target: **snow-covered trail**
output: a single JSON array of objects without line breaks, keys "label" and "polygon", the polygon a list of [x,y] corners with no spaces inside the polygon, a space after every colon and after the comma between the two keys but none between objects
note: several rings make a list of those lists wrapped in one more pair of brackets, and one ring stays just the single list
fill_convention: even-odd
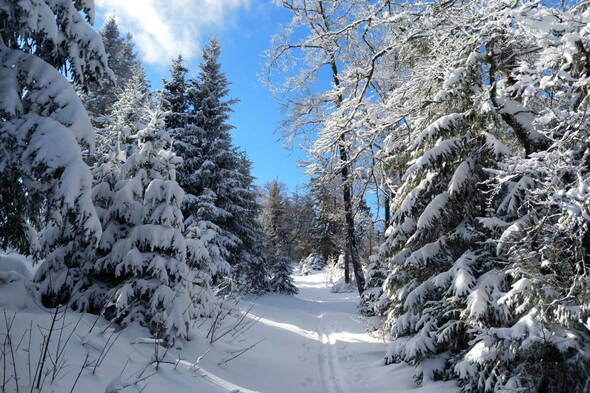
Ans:
[{"label": "snow-covered trail", "polygon": [[[357,294],[332,294],[325,284],[324,272],[304,276],[294,275],[300,293],[294,296],[271,294],[243,299],[241,306],[245,311],[253,304],[250,317],[258,320],[247,331],[210,345],[204,336],[207,326],[201,329],[200,334],[183,348],[164,349],[150,344],[149,331],[136,325],[118,332],[109,322],[92,315],[65,311],[60,316],[63,336],[71,337],[67,345],[54,335],[49,350],[50,356],[63,355],[59,364],[59,378],[47,382],[44,391],[66,392],[71,391],[94,393],[134,392],[157,393],[165,392],[238,393],[457,393],[455,383],[428,382],[422,389],[412,384],[412,368],[404,365],[383,366],[384,343],[364,333],[364,322],[356,310]],[[8,332],[7,321],[16,318],[10,324],[14,340],[29,342],[28,349],[41,348],[41,337],[33,327],[47,332],[53,312],[39,307],[28,291],[25,280],[21,279],[0,283],[0,308],[8,308],[7,319],[0,318],[0,338]],[[33,381],[29,366],[42,355],[32,350],[32,363],[23,346],[16,348],[16,363],[21,391],[29,391]],[[224,362],[241,350],[261,340],[258,345],[229,362]],[[24,340],[27,331],[34,331],[32,341]],[[154,361],[156,349],[161,363],[156,369]],[[80,367],[88,361],[96,366]],[[14,382],[6,392],[14,392]]]},{"label": "snow-covered trail", "polygon": [[[246,299],[255,304],[253,313],[261,318],[255,333],[265,339],[257,351],[261,356],[259,360],[259,376],[256,380],[255,390],[263,392],[302,393],[361,393],[366,385],[367,376],[363,369],[369,364],[381,361],[384,349],[383,343],[365,334],[363,322],[357,312],[358,294],[334,294],[326,287],[324,272],[305,276],[295,275],[295,281],[300,293],[294,296],[272,295]],[[277,384],[281,382],[279,391]]]},{"label": "snow-covered trail", "polygon": [[386,346],[382,341],[366,334],[364,321],[357,311],[358,297],[356,293],[333,294],[325,284],[325,272],[305,276],[295,275],[294,280],[300,292],[294,296],[271,294],[258,297],[245,297],[243,307],[255,304],[251,313],[260,319],[248,334],[249,340],[264,340],[254,349],[241,359],[237,359],[229,368],[222,370],[218,376],[240,387],[239,391],[265,393],[393,393],[426,392],[449,393],[458,391],[453,383],[430,382],[420,389],[412,383],[412,368],[404,365],[383,366],[383,357]]},{"label": "snow-covered trail", "polygon": [[[246,390],[263,393],[379,393],[391,392],[391,375],[398,367],[383,367],[382,358],[385,347],[383,342],[366,334],[364,330],[364,323],[357,311],[358,295],[353,293],[343,294],[333,294],[325,284],[325,274],[321,272],[305,276],[297,275],[293,276],[300,293],[294,296],[271,294],[258,297],[247,297],[244,301],[244,308],[253,303],[252,314],[260,319],[248,335],[250,340],[264,340],[243,359],[237,359],[221,377]],[[407,390],[414,390],[411,384],[411,371],[403,369]]]}]

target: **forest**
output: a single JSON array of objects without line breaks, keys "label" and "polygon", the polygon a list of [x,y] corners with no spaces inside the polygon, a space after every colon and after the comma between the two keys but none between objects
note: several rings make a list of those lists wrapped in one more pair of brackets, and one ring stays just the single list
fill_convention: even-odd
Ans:
[{"label": "forest", "polygon": [[[285,23],[269,19],[277,31],[265,43],[256,80],[280,106],[282,119],[271,138],[304,152],[305,183],[291,188],[281,178],[258,180],[252,170],[257,164],[234,139],[241,130],[232,123],[240,101],[257,101],[255,94],[235,97],[222,58],[225,48],[214,33],[204,39],[194,62],[181,54],[167,60],[166,78],[154,82],[153,71],[142,56],[143,37],[135,37],[116,14],[96,16],[107,2],[90,0],[0,0],[0,392],[72,392],[395,393],[588,393],[590,383],[590,0],[244,0],[246,13],[262,3],[280,13]],[[163,14],[167,6],[189,6],[177,0],[157,4]]]}]

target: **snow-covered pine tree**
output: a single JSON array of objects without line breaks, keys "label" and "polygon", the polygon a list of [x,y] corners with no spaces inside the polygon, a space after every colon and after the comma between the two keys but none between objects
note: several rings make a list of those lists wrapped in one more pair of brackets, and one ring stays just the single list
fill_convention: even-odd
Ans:
[{"label": "snow-covered pine tree", "polygon": [[233,127],[227,123],[231,107],[235,100],[226,100],[229,82],[222,72],[219,62],[220,47],[214,38],[203,50],[203,60],[196,80],[191,81],[188,94],[190,110],[186,126],[176,134],[175,149],[184,161],[179,170],[179,182],[187,194],[183,209],[186,219],[186,236],[202,243],[201,259],[207,264],[211,276],[227,277],[231,270],[231,265],[238,261],[242,241],[235,226],[240,224],[240,219],[250,219],[244,213],[248,208],[250,197],[244,198],[249,191],[242,172],[243,165],[240,154],[232,147],[230,131]]},{"label": "snow-covered pine tree", "polygon": [[590,343],[588,322],[590,308],[588,271],[590,246],[588,204],[589,182],[588,149],[587,90],[583,87],[590,70],[587,61],[590,38],[582,21],[589,16],[587,7],[551,8],[532,3],[525,3],[514,11],[512,25],[519,40],[534,39],[538,44],[533,59],[511,71],[511,84],[507,87],[512,99],[534,105],[535,111],[529,124],[536,133],[549,136],[553,143],[547,150],[529,150],[528,157],[516,156],[501,164],[492,180],[488,215],[480,220],[489,228],[502,269],[494,274],[494,291],[474,290],[472,304],[490,304],[480,312],[479,325],[471,349],[455,367],[465,392],[586,392],[590,383],[588,350]]},{"label": "snow-covered pine tree", "polygon": [[269,286],[269,291],[287,294],[293,294],[297,293],[297,289],[293,283],[291,262],[288,257],[286,242],[288,235],[285,223],[286,219],[285,212],[285,198],[278,182],[274,181],[268,185],[268,192],[263,203],[262,220],[263,229],[265,234],[265,253],[270,277]]},{"label": "snow-covered pine tree", "polygon": [[188,83],[186,76],[188,70],[185,66],[183,57],[180,55],[173,60],[170,66],[170,80],[163,80],[162,98],[163,102],[163,108],[167,111],[166,120],[166,126],[170,134],[173,138],[184,129],[188,122],[189,103],[188,98]]},{"label": "snow-covered pine tree", "polygon": [[104,316],[124,326],[136,322],[148,328],[155,337],[161,338],[170,344],[177,338],[187,339],[189,332],[189,320],[202,311],[195,308],[194,301],[198,301],[194,286],[196,281],[186,263],[187,243],[183,235],[183,219],[181,208],[184,192],[176,181],[176,166],[181,160],[170,150],[171,142],[164,123],[164,113],[159,108],[151,113],[148,125],[133,136],[138,144],[137,150],[127,158],[120,168],[118,180],[113,191],[112,204],[108,212],[110,223],[119,232],[114,236],[103,237],[106,255],[98,259],[95,266],[95,276],[110,287],[104,312]]},{"label": "snow-covered pine tree", "polygon": [[106,127],[110,122],[110,115],[113,110],[114,104],[119,100],[121,92],[126,86],[129,81],[133,78],[135,70],[140,65],[134,47],[130,34],[123,36],[120,30],[115,17],[111,15],[106,21],[100,33],[108,59],[108,66],[112,71],[114,76],[113,80],[102,83],[93,83],[81,92],[81,98],[87,110],[94,127],[100,130]]},{"label": "snow-covered pine tree", "polygon": [[[3,179],[0,191],[0,226],[11,244],[24,252],[31,252],[31,246],[39,251],[39,257],[45,259],[37,274],[43,300],[48,306],[64,302],[88,283],[83,272],[85,264],[90,263],[88,255],[101,233],[100,224],[91,200],[92,176],[82,157],[82,149],[92,151],[94,147],[94,135],[88,116],[74,89],[66,77],[57,70],[66,71],[75,83],[84,85],[111,75],[107,65],[107,59],[100,36],[91,29],[94,12],[92,1],[34,1],[4,2],[0,10],[0,120],[0,169]],[[30,201],[29,208],[20,210],[23,200]]]},{"label": "snow-covered pine tree", "polygon": [[[231,270],[228,260],[230,249],[238,244],[238,239],[220,226],[221,222],[228,219],[230,213],[217,206],[216,186],[219,180],[219,171],[217,166],[220,152],[216,137],[222,131],[228,131],[222,125],[228,116],[218,118],[220,122],[214,123],[217,116],[222,114],[225,109],[229,110],[229,106],[225,107],[221,100],[227,92],[225,84],[217,95],[210,98],[213,102],[208,101],[216,112],[206,111],[207,107],[201,109],[200,105],[204,105],[206,92],[201,89],[198,81],[189,80],[188,107],[189,112],[180,128],[175,128],[174,149],[183,160],[179,168],[179,183],[186,193],[183,209],[185,220],[185,235],[191,242],[188,263],[195,272],[201,276],[200,280],[208,286],[215,275],[226,276]],[[164,94],[168,102],[182,103],[185,92],[179,88],[178,81],[173,80],[165,86]],[[185,75],[178,62],[173,70],[177,79]],[[207,74],[205,66],[207,58],[204,56],[200,77],[205,79]],[[177,112],[172,114],[174,119],[182,121]],[[211,84],[217,88],[217,80]],[[204,55],[210,52],[204,49]]]},{"label": "snow-covered pine tree", "polygon": [[359,311],[363,314],[367,316],[383,315],[385,312],[385,307],[389,305],[387,299],[382,297],[383,293],[383,285],[388,275],[389,271],[387,265],[379,255],[371,255],[368,260],[366,272],[366,282],[359,306]]},{"label": "snow-covered pine tree", "polygon": [[184,59],[180,55],[170,64],[170,80],[163,80],[162,99],[162,105],[166,112],[165,122],[167,131],[172,138],[174,151],[182,160],[178,167],[178,181],[185,191],[185,196],[182,207],[186,216],[184,223],[185,229],[184,234],[187,239],[187,263],[193,273],[195,282],[202,288],[202,297],[199,301],[203,307],[200,311],[200,315],[210,315],[213,309],[214,297],[211,288],[213,277],[217,271],[217,266],[224,266],[225,262],[221,256],[218,246],[213,242],[216,238],[219,228],[207,222],[200,222],[191,214],[192,208],[201,208],[203,214],[211,206],[211,202],[206,195],[199,200],[204,204],[197,207],[195,203],[195,196],[190,192],[195,192],[195,184],[199,181],[195,172],[202,161],[201,146],[202,130],[195,124],[196,118],[189,95],[189,85],[193,82],[186,79],[187,69],[184,63]]},{"label": "snow-covered pine tree", "polygon": [[240,219],[233,219],[230,224],[231,231],[239,238],[241,243],[234,254],[237,258],[233,258],[230,262],[233,268],[232,273],[232,280],[236,291],[259,294],[268,290],[269,279],[268,270],[263,251],[264,235],[258,218],[260,214],[260,206],[257,199],[259,194],[254,188],[253,183],[254,179],[251,174],[251,164],[244,152],[240,153],[241,163],[240,169],[242,186],[236,190],[239,194],[233,197],[240,202],[234,206],[233,216]]},{"label": "snow-covered pine tree", "polygon": [[[148,125],[152,116],[149,108],[151,101],[143,70],[139,65],[133,69],[130,80],[121,92],[109,116],[110,120],[108,126],[99,132],[103,138],[100,148],[101,152],[97,159],[93,168],[94,185],[93,190],[93,201],[102,225],[103,231],[101,238],[94,252],[95,258],[99,260],[108,256],[117,242],[128,237],[130,231],[136,224],[124,210],[122,206],[117,206],[117,190],[122,168],[128,158],[138,151],[137,134]],[[104,277],[99,268],[99,273],[87,272],[94,277],[91,286],[87,288],[84,294],[78,297],[77,306],[95,312],[100,311],[108,301],[109,287],[105,282],[111,281],[109,276]],[[138,210],[131,205],[124,206],[131,211]]]},{"label": "snow-covered pine tree", "polygon": [[[287,255],[282,249],[275,248],[276,253],[268,256],[272,261],[270,267],[270,277],[269,291],[289,295],[298,293],[298,289],[293,282],[292,276],[292,264]],[[272,241],[278,239],[271,235],[267,241]]]},{"label": "snow-covered pine tree", "polygon": [[[516,58],[535,47],[535,43],[512,35],[511,16],[517,13],[508,3],[468,1],[460,3],[437,2],[421,4],[407,14],[401,14],[398,22],[409,22],[403,32],[418,38],[397,50],[411,61],[412,76],[407,83],[392,91],[392,104],[396,106],[400,100],[408,101],[396,110],[412,113],[400,126],[419,131],[412,135],[406,148],[412,156],[393,204],[394,215],[380,254],[391,270],[384,284],[387,320],[393,339],[388,355],[389,361],[404,361],[416,366],[416,382],[426,378],[456,376],[453,366],[462,359],[487,307],[488,298],[476,297],[496,291],[497,263],[486,243],[485,229],[477,219],[485,213],[486,186],[481,183],[488,178],[496,160],[512,151],[498,140],[514,133],[532,148],[541,138],[526,123],[528,110],[498,85],[511,83],[506,76],[511,70],[510,62],[497,61],[512,52]],[[449,33],[459,26],[479,26],[478,31],[465,34]],[[499,45],[487,56],[480,49],[491,41]],[[408,91],[412,91],[412,100],[403,97]]]},{"label": "snow-covered pine tree", "polygon": [[137,132],[145,127],[149,120],[149,102],[151,99],[151,93],[149,89],[149,84],[146,79],[145,72],[139,63],[133,69],[125,86],[118,95],[116,101],[108,115],[109,119],[104,128],[98,130],[97,135],[97,149],[100,154],[98,158],[98,163],[101,163],[101,159],[113,152],[123,152],[126,157],[130,156],[136,149],[137,145],[134,141],[130,140]]}]

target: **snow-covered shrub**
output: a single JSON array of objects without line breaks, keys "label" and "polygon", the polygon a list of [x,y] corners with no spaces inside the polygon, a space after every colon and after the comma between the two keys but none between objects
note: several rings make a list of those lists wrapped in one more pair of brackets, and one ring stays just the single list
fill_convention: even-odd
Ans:
[{"label": "snow-covered shrub", "polygon": [[382,314],[384,309],[387,305],[386,298],[382,296],[383,292],[383,285],[388,273],[387,266],[383,263],[383,259],[376,255],[369,256],[369,260],[366,273],[366,280],[365,289],[361,296],[360,307],[360,312],[367,316],[372,316],[378,314]]},{"label": "snow-covered shrub", "polygon": [[31,307],[36,307],[35,303],[36,289],[31,280],[32,276],[31,271],[33,261],[20,254],[11,253],[4,255],[0,254],[0,307],[13,311],[18,311]]},{"label": "snow-covered shrub", "polygon": [[22,276],[26,279],[30,280],[32,278],[33,262],[28,258],[22,255],[15,253],[10,253],[4,254],[0,253],[0,272],[5,272],[12,271],[17,273]]},{"label": "snow-covered shrub", "polygon": [[320,271],[324,269],[326,265],[326,263],[321,255],[314,253],[312,253],[305,258],[300,261],[298,268],[300,274],[307,275],[314,272]]}]

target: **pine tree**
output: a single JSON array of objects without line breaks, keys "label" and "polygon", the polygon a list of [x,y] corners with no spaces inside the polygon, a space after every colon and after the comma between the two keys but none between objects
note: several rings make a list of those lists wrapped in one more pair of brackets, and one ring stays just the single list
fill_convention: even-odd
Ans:
[{"label": "pine tree", "polygon": [[[108,77],[107,58],[99,35],[93,31],[90,25],[94,11],[90,1],[61,1],[60,6],[50,7],[44,2],[7,2],[0,8],[0,90],[0,171],[3,175],[0,197],[0,233],[11,233],[5,245],[18,247],[24,252],[38,251],[38,256],[45,259],[37,274],[43,300],[48,306],[64,302],[88,284],[84,272],[88,262],[88,253],[102,232],[91,199],[92,176],[82,157],[82,149],[92,151],[94,147],[93,130],[86,112],[70,82],[58,70],[68,71],[69,76],[76,84],[85,85]],[[23,200],[30,201],[29,208],[20,210]]]},{"label": "pine tree", "polygon": [[[554,18],[554,11],[528,2],[473,2],[460,4],[434,2],[423,9],[400,16],[399,22],[407,18],[408,34],[421,38],[397,51],[411,62],[412,78],[391,93],[390,103],[392,112],[413,113],[403,121],[411,131],[405,150],[412,155],[393,204],[394,216],[380,253],[381,263],[388,265],[390,272],[384,284],[385,293],[377,304],[387,316],[393,339],[388,356],[390,361],[404,361],[416,366],[415,378],[419,382],[426,378],[459,378],[464,392],[513,390],[538,391],[542,388],[531,381],[549,381],[551,391],[559,391],[556,381],[561,373],[541,372],[539,365],[551,368],[558,364],[567,370],[566,349],[550,343],[552,338],[542,344],[534,341],[553,334],[556,341],[565,331],[557,329],[552,332],[542,324],[556,323],[556,316],[542,312],[543,302],[533,306],[534,291],[518,272],[544,243],[522,241],[530,234],[528,218],[514,221],[508,216],[533,208],[534,202],[521,204],[523,195],[539,186],[538,179],[544,177],[542,166],[535,162],[536,176],[511,174],[527,167],[506,157],[522,155],[539,160],[550,139],[539,124],[560,124],[547,113],[537,118],[537,111],[544,106],[543,101],[558,102],[552,92],[544,91],[536,96],[529,70],[542,68],[536,76],[540,86],[554,88],[555,84],[546,84],[553,66],[538,57],[544,42],[550,42],[561,18]],[[444,33],[447,21],[467,26],[478,26],[478,30],[461,37]],[[489,239],[502,228],[507,229],[497,243],[513,244],[508,259],[520,258],[507,263],[501,246],[494,248]],[[572,366],[571,378],[581,370]],[[401,143],[395,136],[387,142]],[[585,361],[579,352],[577,360]],[[548,228],[552,219],[544,221]],[[494,188],[495,181],[503,185]]]},{"label": "pine tree", "polygon": [[264,235],[258,219],[260,212],[260,207],[257,200],[258,194],[253,186],[254,179],[251,174],[251,163],[244,153],[240,153],[241,161],[240,171],[242,184],[238,190],[239,194],[234,196],[238,198],[239,203],[234,206],[233,214],[234,218],[231,222],[231,229],[242,242],[234,254],[237,258],[232,258],[231,263],[233,267],[232,277],[235,283],[236,291],[259,294],[268,290],[268,283],[269,277],[267,265],[262,248],[264,244]]},{"label": "pine tree", "polygon": [[[114,151],[124,151],[126,156],[130,155],[136,147],[136,143],[129,141],[139,130],[143,129],[149,120],[148,105],[151,99],[151,95],[144,71],[140,64],[133,68],[125,88],[121,90],[114,105],[113,105],[110,113],[108,113],[109,121],[102,129],[97,129],[97,151],[104,156]],[[101,163],[101,157],[99,157],[97,162]]]},{"label": "pine tree", "polygon": [[293,282],[291,274],[292,273],[291,262],[288,257],[287,249],[286,245],[287,233],[285,222],[286,218],[285,213],[285,199],[280,187],[279,183],[275,181],[268,186],[268,193],[263,205],[263,214],[262,219],[264,232],[266,237],[265,252],[270,276],[269,287],[269,291],[287,294],[294,294],[298,291]]},{"label": "pine tree", "polygon": [[183,218],[180,208],[185,193],[176,182],[176,166],[180,159],[170,151],[171,140],[165,129],[163,112],[159,108],[150,115],[149,123],[134,136],[138,145],[137,150],[129,156],[121,166],[117,182],[113,191],[112,204],[108,212],[110,225],[115,227],[116,236],[106,232],[101,245],[107,254],[96,261],[95,275],[111,288],[107,298],[104,316],[124,326],[137,322],[150,329],[153,335],[172,344],[176,338],[188,339],[189,322],[198,312],[192,302],[196,300],[193,286],[196,281],[186,263],[187,243],[183,235]]},{"label": "pine tree", "polygon": [[240,228],[235,227],[246,221],[244,230],[253,225],[246,222],[254,215],[246,214],[253,196],[249,196],[248,183],[242,172],[243,164],[240,154],[232,147],[230,131],[233,127],[227,123],[234,100],[226,100],[229,84],[218,62],[220,50],[216,39],[203,49],[203,59],[197,79],[190,82],[188,94],[189,100],[189,112],[187,123],[177,134],[175,145],[177,151],[184,161],[179,171],[179,182],[188,194],[183,208],[186,219],[186,233],[189,238],[200,240],[202,244],[202,255],[209,265],[210,276],[224,277],[230,273],[232,264],[236,264],[240,254],[243,240],[239,237]]},{"label": "pine tree", "polygon": [[113,110],[114,105],[118,100],[121,92],[126,88],[127,84],[133,77],[135,69],[140,66],[135,51],[131,36],[128,35],[124,37],[121,33],[115,17],[111,16],[106,21],[100,33],[108,59],[108,65],[113,73],[113,79],[102,83],[93,83],[86,90],[81,92],[81,96],[93,124],[97,129],[101,129],[107,126],[110,121],[109,115]]},{"label": "pine tree", "polygon": [[188,125],[188,114],[189,110],[188,91],[188,83],[186,76],[188,70],[185,66],[183,57],[180,55],[172,61],[170,68],[170,80],[163,80],[163,94],[162,92],[163,107],[168,113],[166,117],[166,126],[170,133],[173,137],[184,131],[181,130]]},{"label": "pine tree", "polygon": [[[147,127],[152,116],[149,108],[151,101],[143,70],[139,66],[134,68],[133,74],[129,82],[121,92],[115,105],[110,115],[111,120],[107,128],[101,131],[102,143],[100,147],[102,154],[95,163],[93,170],[94,183],[93,192],[93,201],[103,229],[103,233],[93,254],[96,259],[101,260],[111,254],[113,248],[119,241],[128,237],[131,230],[137,223],[130,218],[142,208],[134,204],[129,200],[120,200],[122,194],[118,189],[122,169],[128,159],[139,150],[137,139],[138,133]],[[108,301],[110,290],[109,285],[104,283],[111,280],[109,274],[99,269],[98,273],[91,271],[87,273],[93,276],[92,285],[77,300],[78,307],[99,313]]]},{"label": "pine tree", "polygon": [[[509,12],[507,6],[499,3],[482,4],[476,1],[460,5],[433,3],[423,15],[419,23],[411,16],[408,22],[427,34],[407,48],[408,56],[414,51],[413,66],[422,70],[395,94],[411,89],[417,100],[429,100],[433,103],[421,112],[416,112],[411,120],[411,129],[419,129],[406,147],[412,158],[403,176],[393,206],[392,225],[379,255],[390,270],[384,285],[384,298],[376,305],[387,314],[387,324],[394,339],[387,355],[390,362],[404,361],[416,366],[415,380],[420,383],[424,378],[454,377],[453,365],[460,361],[468,349],[473,332],[478,328],[481,302],[474,302],[476,295],[495,290],[494,273],[497,266],[489,245],[485,243],[486,233],[478,218],[484,215],[487,189],[484,183],[498,159],[512,152],[498,140],[505,137],[504,115],[505,107],[490,111],[483,92],[488,90],[488,83],[496,78],[486,78],[481,71],[489,59],[478,53],[487,34],[502,36],[497,26],[510,26],[501,22]],[[484,21],[480,35],[469,35],[458,41],[444,39],[440,30],[422,29],[418,26],[440,25],[438,21],[452,20],[471,25]],[[423,54],[441,47],[446,60],[438,59],[447,67],[443,72]],[[502,44],[507,50],[520,43],[509,41]],[[441,73],[441,80],[431,79],[434,73]],[[428,76],[432,82],[427,84],[420,78]],[[431,368],[432,361],[441,365],[436,368]],[[508,100],[502,91],[502,99]]]},{"label": "pine tree", "polygon": [[[520,42],[531,41],[537,45],[535,55],[511,73],[510,84],[504,87],[516,102],[525,102],[536,110],[526,114],[531,118],[530,127],[536,134],[548,136],[552,143],[548,149],[545,144],[531,144],[524,157],[516,155],[502,162],[489,183],[491,188],[487,215],[480,220],[485,224],[500,267],[494,274],[493,290],[479,287],[472,295],[472,305],[478,305],[478,325],[471,349],[455,367],[464,391],[585,392],[590,381],[587,371],[590,363],[587,351],[590,340],[586,323],[589,315],[587,268],[590,245],[588,227],[588,202],[589,185],[586,93],[580,87],[580,79],[585,79],[589,69],[585,59],[590,42],[575,21],[588,12],[582,7],[556,9],[524,3],[518,7],[512,25]],[[490,45],[489,51],[497,49]]]}]

